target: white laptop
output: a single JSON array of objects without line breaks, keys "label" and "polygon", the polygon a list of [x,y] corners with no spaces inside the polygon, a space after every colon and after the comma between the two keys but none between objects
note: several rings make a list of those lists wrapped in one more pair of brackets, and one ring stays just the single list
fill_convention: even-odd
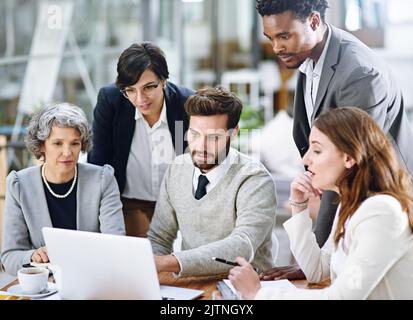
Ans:
[{"label": "white laptop", "polygon": [[203,290],[196,290],[165,286],[160,287],[152,250],[149,240],[141,238],[50,228],[42,228],[51,265],[55,275],[60,297],[64,299],[76,299],[80,300],[97,299],[124,300],[159,300],[163,298],[185,300],[193,299],[203,294]]}]

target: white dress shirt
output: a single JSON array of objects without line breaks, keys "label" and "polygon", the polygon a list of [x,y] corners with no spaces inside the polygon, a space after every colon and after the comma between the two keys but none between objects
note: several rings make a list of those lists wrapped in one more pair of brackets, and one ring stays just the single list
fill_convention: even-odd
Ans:
[{"label": "white dress shirt", "polygon": [[209,182],[205,189],[207,193],[211,191],[226,174],[236,159],[237,155],[234,149],[230,148],[229,152],[225,160],[220,164],[207,173],[203,174],[199,168],[195,167],[193,178],[193,194],[195,195],[197,189],[198,183],[198,179],[201,174],[206,176]]},{"label": "white dress shirt", "polygon": [[324,63],[331,37],[331,33],[330,26],[327,25],[327,30],[328,34],[326,42],[322,53],[316,65],[314,67],[314,61],[308,57],[299,68],[299,71],[305,74],[306,78],[304,92],[304,100],[306,108],[307,115],[310,128],[312,127],[312,121],[311,121],[316,102],[318,90]]},{"label": "white dress shirt", "polygon": [[323,248],[319,248],[312,230],[312,221],[309,215],[308,209],[294,216],[284,223],[284,227],[288,234],[290,241],[290,247],[299,265],[310,283],[316,283],[330,276],[332,285],[324,289],[287,289],[263,288],[259,290],[256,299],[341,299],[345,300],[378,299],[413,299],[413,235],[409,223],[407,214],[403,211],[398,200],[388,195],[375,195],[364,201],[348,221],[344,238],[335,246],[334,237],[338,223],[338,215],[336,215],[330,236]]},{"label": "white dress shirt", "polygon": [[169,130],[166,112],[165,101],[158,121],[151,127],[137,108],[135,115],[136,125],[126,169],[126,184],[122,196],[126,198],[150,201],[156,201],[159,193],[161,183],[168,165],[173,162],[175,155],[171,134]]}]

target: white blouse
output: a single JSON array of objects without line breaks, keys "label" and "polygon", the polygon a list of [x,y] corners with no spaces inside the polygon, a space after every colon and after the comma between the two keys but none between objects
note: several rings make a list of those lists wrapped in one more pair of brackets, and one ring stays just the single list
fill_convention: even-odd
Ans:
[{"label": "white blouse", "polygon": [[156,201],[158,197],[162,180],[169,164],[172,163],[175,157],[175,152],[170,131],[169,130],[165,100],[159,120],[151,127],[150,126],[138,109],[136,109],[135,116],[136,124],[126,169],[126,183],[122,196],[129,199],[136,199],[150,201]]},{"label": "white blouse", "polygon": [[393,197],[386,195],[377,195],[367,199],[347,222],[345,236],[336,247],[334,240],[334,236],[338,221],[336,216],[330,236],[323,248],[319,248],[312,230],[312,222],[307,209],[293,217],[283,224],[290,238],[291,250],[310,283],[316,283],[326,278],[330,277],[332,284],[328,288],[320,289],[288,289],[264,288],[259,290],[256,299],[401,299],[413,299],[413,237],[406,213],[403,212],[400,203]]}]

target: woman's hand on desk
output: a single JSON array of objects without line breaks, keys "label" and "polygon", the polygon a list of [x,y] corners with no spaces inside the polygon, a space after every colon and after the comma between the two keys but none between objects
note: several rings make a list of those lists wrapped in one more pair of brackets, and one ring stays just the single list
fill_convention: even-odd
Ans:
[{"label": "woman's hand on desk", "polygon": [[244,299],[254,299],[257,293],[261,287],[260,280],[257,274],[253,268],[244,258],[239,257],[235,260],[240,265],[231,269],[228,277],[232,284],[238,291]]},{"label": "woman's hand on desk", "polygon": [[42,247],[38,249],[32,254],[31,260],[32,262],[41,263],[45,263],[49,262],[48,253],[47,254],[47,249],[46,247]]}]

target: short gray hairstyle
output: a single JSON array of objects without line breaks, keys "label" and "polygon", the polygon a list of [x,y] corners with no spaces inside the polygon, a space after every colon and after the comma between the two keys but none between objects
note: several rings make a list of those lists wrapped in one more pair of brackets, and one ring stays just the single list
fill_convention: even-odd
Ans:
[{"label": "short gray hairstyle", "polygon": [[41,159],[44,155],[41,150],[45,141],[50,135],[53,126],[57,126],[63,128],[74,128],[78,130],[81,136],[81,150],[84,152],[90,151],[92,145],[91,130],[84,112],[77,106],[67,103],[61,103],[47,106],[33,115],[28,127],[25,142],[28,149],[37,159]]}]

